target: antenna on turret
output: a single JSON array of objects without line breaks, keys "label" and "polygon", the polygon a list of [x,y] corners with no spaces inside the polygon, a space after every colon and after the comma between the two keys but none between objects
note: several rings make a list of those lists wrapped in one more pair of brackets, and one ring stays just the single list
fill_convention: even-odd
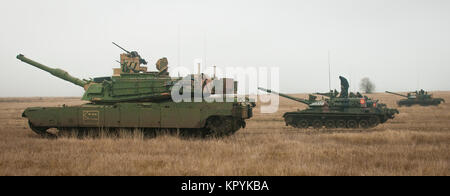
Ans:
[{"label": "antenna on turret", "polygon": [[206,67],[207,66],[206,62],[207,62],[206,58],[207,60],[206,54],[207,56],[207,35],[205,30],[204,35],[204,44],[203,42],[204,46],[202,47],[204,47],[202,64]]},{"label": "antenna on turret", "polygon": [[420,89],[420,72],[418,72],[417,75],[417,88],[415,89]]},{"label": "antenna on turret", "polygon": [[177,34],[177,40],[178,38],[177,42],[178,40],[177,47],[177,63],[178,65],[176,66],[180,66],[180,46],[181,38],[180,34],[181,34],[180,26],[178,23]]},{"label": "antenna on turret", "polygon": [[328,65],[329,71],[328,69],[329,75],[329,89],[331,92],[331,73],[330,69],[331,71],[330,58],[330,50],[328,50]]},{"label": "antenna on turret", "polygon": [[214,80],[216,77],[216,66],[214,64],[213,69],[214,67]]}]

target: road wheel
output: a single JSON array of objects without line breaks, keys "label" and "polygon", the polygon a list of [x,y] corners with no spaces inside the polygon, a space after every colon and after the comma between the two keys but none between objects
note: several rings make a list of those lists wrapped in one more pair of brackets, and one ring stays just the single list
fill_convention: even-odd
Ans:
[{"label": "road wheel", "polygon": [[336,124],[334,120],[327,120],[325,123],[325,127],[329,129],[334,128],[336,128]]},{"label": "road wheel", "polygon": [[365,128],[363,129],[369,128],[369,122],[366,120],[360,120],[359,123],[359,127],[361,128]]},{"label": "road wheel", "polygon": [[348,120],[347,123],[347,127],[350,128],[357,128],[358,127],[358,123],[354,120]]},{"label": "road wheel", "polygon": [[322,128],[323,125],[321,120],[314,120],[312,124],[313,128],[320,129],[318,128]]},{"label": "road wheel", "polygon": [[337,127],[340,128],[346,128],[346,124],[345,120],[338,120],[336,124]]},{"label": "road wheel", "polygon": [[299,120],[296,124],[298,128],[308,128],[309,127],[309,123],[306,119],[303,119]]}]

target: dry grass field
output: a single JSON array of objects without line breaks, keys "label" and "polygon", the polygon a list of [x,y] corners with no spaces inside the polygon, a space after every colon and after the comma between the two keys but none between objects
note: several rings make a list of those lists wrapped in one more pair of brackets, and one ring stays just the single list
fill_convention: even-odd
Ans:
[{"label": "dry grass field", "polygon": [[[444,98],[448,102],[439,106],[425,107],[416,106],[399,108],[400,113],[396,118],[370,130],[330,130],[296,129],[285,126],[282,117],[284,112],[305,108],[301,104],[282,98],[279,111],[274,114],[260,114],[257,107],[254,118],[248,120],[247,128],[239,130],[234,136],[221,139],[181,139],[175,136],[165,135],[150,139],[144,138],[139,132],[126,134],[116,137],[89,138],[81,139],[67,137],[53,140],[40,138],[29,129],[26,120],[20,116],[25,107],[38,106],[76,105],[82,103],[78,98],[0,98],[0,175],[445,175],[450,176],[450,102],[450,92],[434,92],[435,96]],[[369,96],[379,99],[390,107],[396,107],[395,103],[400,97],[380,93]],[[295,96],[307,97],[303,94]]]}]

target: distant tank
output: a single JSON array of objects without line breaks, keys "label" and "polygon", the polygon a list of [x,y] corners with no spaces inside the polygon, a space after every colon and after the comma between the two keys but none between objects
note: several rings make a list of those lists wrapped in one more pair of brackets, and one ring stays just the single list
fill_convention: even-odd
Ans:
[{"label": "distant tank", "polygon": [[348,82],[344,77],[340,77],[342,89],[339,97],[337,90],[326,93],[315,93],[328,98],[317,100],[317,97],[313,95],[309,95],[309,99],[305,99],[294,97],[262,88],[259,89],[266,92],[276,94],[283,97],[308,105],[308,109],[291,112],[287,112],[283,115],[286,125],[298,128],[306,128],[310,127],[317,128],[321,128],[325,126],[327,128],[371,128],[394,118],[394,115],[399,113],[398,110],[389,108],[384,104],[378,102],[360,94],[348,93]]},{"label": "distant tank", "polygon": [[[48,131],[52,127],[64,132],[75,130],[79,133],[85,133],[92,130],[115,130],[122,129],[129,130],[140,129],[147,133],[161,130],[174,131],[183,135],[192,135],[206,137],[219,137],[233,134],[242,127],[245,127],[245,120],[252,117],[252,108],[255,107],[255,102],[247,98],[238,100],[236,96],[237,82],[228,78],[210,78],[203,74],[194,74],[183,77],[170,77],[167,70],[168,62],[166,58],[159,59],[156,64],[158,71],[148,72],[146,67],[140,66],[147,63],[136,51],[130,52],[118,46],[126,52],[120,55],[120,68],[113,69],[113,76],[95,78],[88,80],[83,80],[73,77],[63,70],[51,68],[27,58],[21,54],[17,55],[17,59],[34,66],[62,79],[84,88],[85,92],[82,99],[90,102],[85,104],[77,106],[47,107],[34,107],[28,108],[23,112],[22,116],[28,119],[30,128],[38,134],[44,137],[57,137],[59,133],[52,133]],[[173,101],[172,92],[183,94],[183,91],[191,93],[181,101]],[[213,84],[224,84],[218,90]],[[204,98],[214,98],[214,101],[205,101]],[[194,96],[200,94],[199,100]],[[193,90],[198,86],[200,91]],[[225,97],[232,97],[225,101]]]},{"label": "distant tank", "polygon": [[398,106],[410,106],[415,105],[428,106],[433,105],[435,106],[441,104],[441,102],[445,102],[445,100],[441,98],[433,98],[432,95],[422,89],[420,91],[410,92],[405,95],[392,92],[386,91],[386,93],[397,95],[403,97],[407,98],[406,99],[402,99],[397,102]]}]

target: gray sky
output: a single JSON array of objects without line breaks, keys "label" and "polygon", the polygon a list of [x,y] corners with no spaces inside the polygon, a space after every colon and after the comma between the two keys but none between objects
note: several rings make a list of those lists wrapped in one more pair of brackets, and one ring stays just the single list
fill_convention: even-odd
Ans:
[{"label": "gray sky", "polygon": [[[227,0],[181,1],[163,0],[141,1],[67,1],[55,0],[27,1],[21,0],[11,1],[1,0],[0,15],[0,97],[23,96],[82,96],[83,89],[19,61],[14,57],[19,53],[44,64],[66,70],[73,76],[83,78],[109,76],[118,64],[114,61],[119,59],[120,50],[111,44],[113,40],[129,50],[136,50],[149,61],[150,70],[155,70],[154,64],[159,57],[168,57],[170,66],[181,65],[191,67],[195,58],[201,58],[206,54],[207,64],[213,64],[219,67],[232,66],[280,66],[280,90],[287,93],[328,91],[328,50],[331,54],[332,88],[339,88],[339,74],[349,78],[351,90],[358,90],[359,81],[364,77],[369,77],[377,87],[377,91],[391,90],[396,91],[406,91],[421,88],[428,90],[450,90],[450,1],[446,0],[299,0]],[[180,48],[180,63],[178,63],[178,44]]]}]

